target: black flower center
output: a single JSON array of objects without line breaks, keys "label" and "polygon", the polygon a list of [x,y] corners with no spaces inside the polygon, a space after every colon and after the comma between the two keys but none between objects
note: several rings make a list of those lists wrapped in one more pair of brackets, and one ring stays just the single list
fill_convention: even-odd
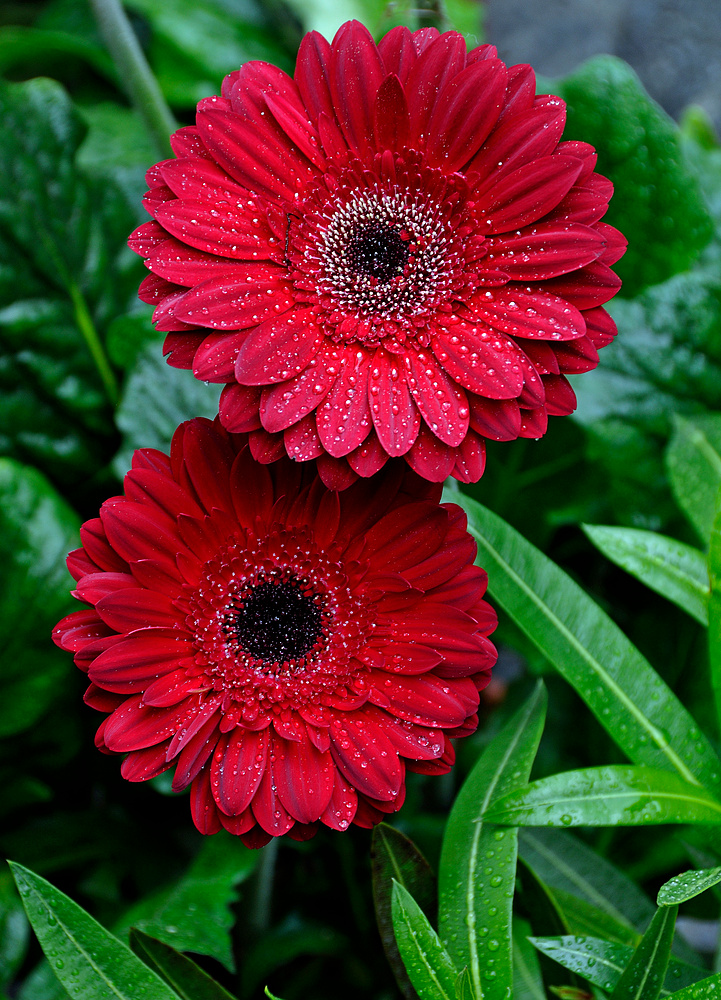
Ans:
[{"label": "black flower center", "polygon": [[282,663],[301,659],[314,648],[323,635],[324,614],[318,595],[304,588],[299,580],[278,582],[266,581],[259,583],[246,595],[234,602],[238,614],[233,624],[233,630],[243,650],[256,659],[271,663]]},{"label": "black flower center", "polygon": [[347,253],[352,270],[360,274],[366,274],[376,278],[381,283],[386,283],[396,276],[402,274],[409,257],[409,239],[404,239],[398,230],[386,224],[376,221],[365,225],[354,233],[348,245]]}]

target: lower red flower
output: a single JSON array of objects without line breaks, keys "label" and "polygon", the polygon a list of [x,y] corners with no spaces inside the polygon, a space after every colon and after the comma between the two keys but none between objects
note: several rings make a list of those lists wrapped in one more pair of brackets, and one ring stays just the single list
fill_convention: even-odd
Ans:
[{"label": "lower red flower", "polygon": [[86,703],[107,714],[95,741],[105,752],[126,754],[120,771],[130,781],[147,780],[174,766],[174,790],[191,786],[192,817],[200,831],[211,834],[224,827],[254,847],[286,833],[299,840],[313,835],[319,822],[342,831],[353,823],[368,828],[403,805],[405,770],[445,774],[455,759],[451,740],[474,731],[480,690],[486,685],[497,653],[487,637],[496,625],[495,613],[483,599],[487,575],[473,564],[476,548],[459,507],[439,503],[441,487],[423,481],[407,467],[387,467],[371,481],[361,480],[341,494],[327,490],[311,464],[298,465],[287,459],[265,466],[252,459],[245,435],[231,435],[215,423],[196,418],[177,429],[169,457],[153,450],[137,451],[121,497],[111,498],[81,530],[82,547],[69,555],[68,566],[78,583],[73,595],[93,606],[69,615],[55,628],[54,639],[89,676]]}]

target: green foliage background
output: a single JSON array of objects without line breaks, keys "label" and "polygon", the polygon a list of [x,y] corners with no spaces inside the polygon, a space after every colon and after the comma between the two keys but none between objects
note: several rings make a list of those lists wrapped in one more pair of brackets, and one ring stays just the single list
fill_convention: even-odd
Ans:
[{"label": "green foliage background", "polygon": [[[133,923],[137,953],[159,954],[145,934],[198,956],[202,966],[239,997],[259,996],[265,983],[286,1000],[304,997],[384,999],[399,995],[376,928],[371,891],[370,834],[362,830],[280,845],[270,908],[261,906],[256,856],[225,835],[205,841],[193,829],[186,799],[170,795],[163,777],[141,787],[121,782],[116,761],[95,752],[92,738],[97,719],[82,703],[82,677],[48,639],[53,624],[73,607],[63,556],[77,541],[78,526],[117,491],[134,447],[167,445],[177,422],[217,410],[217,390],[165,365],[145,307],[135,297],[145,269],[124,243],[143,215],[144,170],[158,158],[83,1],[52,0],[0,6],[0,177],[0,643],[1,853],[47,878],[121,937]],[[486,476],[467,492],[540,547],[607,612],[718,748],[719,734],[711,676],[721,677],[721,635],[711,636],[711,673],[705,622],[718,620],[718,585],[709,601],[705,551],[721,545],[717,508],[721,471],[721,149],[700,112],[692,111],[678,127],[649,99],[628,65],[601,56],[552,86],[569,103],[567,137],[592,142],[617,191],[607,220],[626,233],[631,248],[618,267],[625,287],[610,308],[619,325],[619,340],[602,352],[599,370],[576,379],[579,409],[573,418],[554,422],[543,440],[490,445]],[[514,941],[518,977],[514,1000],[542,1000],[538,984],[579,987],[591,965],[565,942],[534,951],[527,938],[590,932],[627,950],[637,944],[654,911],[647,895],[681,869],[721,864],[721,851],[687,815],[668,814],[668,824],[646,828],[583,825],[580,834],[545,829],[523,831]],[[178,122],[191,122],[196,100],[218,91],[221,78],[247,59],[265,59],[291,70],[301,32],[314,27],[329,35],[346,17],[359,16],[378,36],[400,20],[418,27],[418,13],[368,0],[344,4],[233,0],[127,0],[132,24]],[[563,680],[551,646],[530,640],[515,614],[503,613],[497,635],[503,656],[476,735],[459,745],[459,767],[443,780],[410,775],[408,801],[393,823],[419,845],[442,878],[441,837],[463,778],[544,676],[549,692],[548,720],[532,775],[536,779],[636,758],[592,715],[593,697]],[[0,995],[25,1000],[57,1000],[66,994],[33,937],[9,872],[0,872]],[[387,939],[393,906],[410,929],[420,919],[402,892],[433,892],[412,880],[384,899]],[[474,43],[482,39],[477,7],[468,0],[452,0],[447,18]],[[718,917],[718,886],[683,903],[686,913],[709,920]],[[592,872],[600,863],[610,886],[600,910]],[[711,968],[712,955],[694,955],[681,941],[678,957]],[[525,794],[495,808],[533,809]],[[222,995],[198,980],[195,994],[215,1000]],[[559,858],[573,859],[574,879],[562,878]],[[546,957],[553,949],[567,958],[565,970]],[[473,984],[459,983],[458,997],[472,996]]]}]

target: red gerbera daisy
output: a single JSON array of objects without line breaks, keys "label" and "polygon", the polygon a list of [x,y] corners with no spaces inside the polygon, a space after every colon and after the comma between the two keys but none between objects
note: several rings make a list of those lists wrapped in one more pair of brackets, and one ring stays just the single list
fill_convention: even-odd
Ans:
[{"label": "red gerbera daisy", "polygon": [[405,770],[445,774],[455,758],[451,739],[474,731],[480,690],[487,684],[496,653],[487,637],[496,625],[495,613],[483,599],[487,575],[473,564],[476,548],[459,507],[438,503],[440,487],[424,482],[402,463],[394,463],[371,482],[359,481],[342,494],[327,490],[312,467],[283,460],[266,466],[253,460],[245,436],[231,435],[215,423],[198,418],[179,427],[169,457],[153,450],[137,451],[121,497],[111,498],[81,530],[82,547],[69,555],[68,566],[77,582],[76,597],[93,605],[62,620],[53,637],[89,675],[86,703],[108,715],[97,734],[100,749],[126,755],[120,771],[130,781],[146,780],[174,766],[174,790],[191,785],[192,816],[201,832],[213,833],[224,827],[255,847],[285,833],[302,840],[312,835],[319,821],[341,831],[352,823],[369,827],[403,804]]},{"label": "red gerbera daisy", "polygon": [[626,247],[622,235],[602,222],[613,185],[594,171],[595,151],[584,142],[560,142],[566,115],[560,98],[535,95],[535,74],[525,64],[507,68],[489,44],[467,52],[462,35],[395,28],[376,46],[364,26],[352,21],[342,27],[331,44],[314,32],[301,43],[294,80],[269,64],[251,61],[225,79],[221,95],[199,103],[196,126],[181,129],[171,139],[176,158],[151,168],[146,206],[156,221],[141,226],[130,241],[152,272],[140,288],[143,300],[157,304],[154,321],[164,331],[171,364],[192,369],[198,378],[227,384],[221,399],[220,418],[228,430],[249,433],[253,456],[266,463],[285,453],[297,460],[317,459],[323,481],[338,488],[377,471],[390,456],[402,456],[425,479],[476,481],[484,469],[484,439],[537,438],[546,431],[547,416],[571,413],[576,398],[564,374],[588,371],[598,363],[597,349],[611,342],[616,328],[602,306],[621,285],[610,268]]}]

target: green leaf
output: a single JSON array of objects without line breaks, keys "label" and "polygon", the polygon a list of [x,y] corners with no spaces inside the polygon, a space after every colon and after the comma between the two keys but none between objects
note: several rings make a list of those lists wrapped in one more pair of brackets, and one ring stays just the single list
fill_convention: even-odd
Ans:
[{"label": "green leaf", "polygon": [[536,826],[620,826],[653,825],[662,823],[721,824],[721,804],[703,789],[684,780],[674,773],[642,766],[616,765],[563,772],[531,783],[494,801],[486,811],[485,818],[490,822],[507,825]]},{"label": "green leaf", "polygon": [[627,932],[623,942],[635,946],[655,911],[653,904],[626,874],[569,832],[539,828],[521,830],[519,834],[519,854],[523,861],[557,897],[559,892],[574,895],[605,913],[615,923],[619,934],[624,927]]},{"label": "green leaf", "polygon": [[[593,937],[577,936],[529,938],[537,949],[564,967],[581,976],[589,982],[607,991],[613,990],[634,955],[634,948],[617,943],[613,943]],[[685,987],[704,980],[705,971],[672,958],[669,962],[667,972],[661,991],[661,996],[669,996],[680,987]]]},{"label": "green leaf", "polygon": [[592,525],[582,525],[582,529],[595,546],[609,559],[626,570],[653,590],[675,603],[703,625],[708,625],[708,574],[704,554],[691,546],[658,533],[639,529]]},{"label": "green leaf", "polygon": [[713,526],[716,509],[716,502],[721,484],[721,414],[712,414],[704,420],[687,420],[677,416],[674,422],[674,431],[666,455],[667,467],[672,488],[679,505],[689,518],[703,542],[707,543]]},{"label": "green leaf", "polygon": [[[101,76],[112,82],[116,82],[116,73],[112,60],[101,46],[67,31],[51,30],[15,25],[3,25],[0,29],[0,71],[4,75],[17,66],[29,63],[45,67],[55,62],[62,64],[70,57],[83,61]],[[51,71],[48,75],[57,75]]]},{"label": "green leaf", "polygon": [[127,7],[147,18],[152,36],[149,51],[149,59],[159,83],[166,97],[172,104],[194,108],[199,100],[219,92],[220,84],[225,75],[236,70],[248,60],[262,60],[292,71],[290,52],[299,40],[294,27],[288,19],[272,21],[269,16],[271,6],[247,0],[169,0],[128,0]]},{"label": "green leaf", "polygon": [[413,1000],[417,995],[411,984],[396,943],[392,918],[392,888],[394,880],[408,890],[426,914],[435,914],[437,907],[437,893],[435,876],[427,861],[412,841],[393,827],[384,822],[374,828],[371,845],[371,863],[373,894],[376,919],[386,955],[396,978],[399,988],[407,1000]]},{"label": "green leaf", "polygon": [[565,138],[586,140],[596,147],[599,155],[598,170],[613,180],[615,192],[605,221],[620,227],[629,240],[629,250],[615,268],[624,281],[623,295],[632,296],[645,286],[654,285],[688,268],[711,238],[713,227],[696,179],[686,166],[681,150],[677,126],[646,93],[633,70],[622,61],[610,56],[599,56],[585,63],[572,74],[557,82],[557,91],[568,103],[568,117]]},{"label": "green leaf", "polygon": [[670,995],[675,1000],[717,1000],[721,994],[721,974],[717,974],[698,981],[697,983],[678,990]]},{"label": "green leaf", "polygon": [[176,996],[160,978],[152,972],[125,946],[75,903],[45,880],[19,865],[11,862],[11,868],[29,919],[52,966],[56,976],[72,995],[87,998],[112,997],[116,1000],[165,1000],[177,1000]]},{"label": "green leaf", "polygon": [[129,468],[134,450],[138,448],[154,447],[168,453],[172,436],[179,423],[196,416],[217,416],[220,385],[209,385],[196,379],[188,372],[171,367],[163,359],[159,342],[151,343],[138,356],[137,362],[127,378],[121,400],[116,413],[116,423],[123,436],[123,447],[112,463],[118,476],[122,477]]},{"label": "green leaf", "polygon": [[443,841],[439,872],[439,928],[444,945],[458,968],[468,966],[475,992],[487,1000],[504,1000],[512,988],[511,925],[512,897],[516,871],[517,831],[495,829],[486,822],[485,813],[494,799],[527,780],[543,729],[546,706],[546,691],[540,681],[533,694],[484,751],[460,790],[449,817]]},{"label": "green leaf", "polygon": [[136,219],[136,208],[130,209],[122,192],[108,179],[97,185],[77,168],[76,155],[86,129],[64,91],[52,80],[38,79],[20,84],[0,83],[0,114],[3,120],[3,141],[0,147],[0,260],[0,452],[33,463],[57,481],[69,484],[83,483],[105,463],[107,450],[114,434],[110,410],[117,397],[116,378],[103,347],[104,332],[113,317],[126,312],[136,297],[143,266],[125,244]]},{"label": "green leaf", "polygon": [[719,727],[721,731],[721,489],[717,497],[716,513],[709,544],[708,566],[710,585],[710,593],[708,606],[709,622],[709,656],[712,687],[716,705],[716,715]]},{"label": "green leaf", "polygon": [[535,949],[529,940],[532,926],[526,921],[514,916],[513,923],[513,1000],[546,1000],[546,996],[538,956]]},{"label": "green leaf", "polygon": [[665,978],[669,960],[677,913],[677,907],[672,906],[658,910],[615,987],[609,1000],[657,1000]]},{"label": "green leaf", "polygon": [[57,621],[71,610],[74,603],[69,594],[72,580],[64,565],[67,552],[78,544],[79,520],[40,472],[9,459],[0,459],[0,559],[3,569],[0,585],[0,647],[3,651],[0,673],[0,738],[15,734],[28,728],[45,712],[66,680],[69,667],[66,655],[54,647],[49,636]]},{"label": "green leaf", "polygon": [[234,888],[250,875],[258,862],[258,852],[245,847],[236,837],[221,833],[203,841],[200,851],[184,876],[131,907],[116,928],[117,933],[124,933],[132,926],[182,951],[189,951],[213,957],[231,970],[234,966],[229,937],[234,920],[229,906],[238,898]]},{"label": "green leaf", "polygon": [[133,951],[151,970],[155,972],[184,1000],[235,1000],[232,995],[189,958],[162,942],[132,927],[130,934],[130,945]]},{"label": "green leaf", "polygon": [[682,873],[663,884],[659,890],[657,900],[658,906],[668,906],[677,905],[693,898],[721,881],[721,866],[703,870],[693,870]]},{"label": "green leaf", "polygon": [[0,871],[0,996],[4,993],[25,958],[29,941],[29,925],[19,897],[9,871],[4,866]]},{"label": "green leaf", "polygon": [[267,986],[266,986],[264,990],[264,994],[270,999],[268,1000],[281,1000],[272,993],[271,992]]},{"label": "green leaf", "polygon": [[489,573],[489,593],[574,688],[621,749],[633,761],[678,773],[686,781],[698,781],[710,788],[721,787],[721,764],[710,744],[683,705],[624,634],[573,580],[500,518],[462,493],[453,493],[453,500],[463,506],[469,516],[469,529],[478,543],[478,561]]},{"label": "green leaf", "polygon": [[607,909],[598,907],[588,901],[563,890],[546,886],[547,891],[569,933],[579,935],[589,935],[634,946],[640,941],[640,935],[628,927],[628,923],[617,919],[608,913]]},{"label": "green leaf", "polygon": [[457,977],[455,985],[455,990],[456,1000],[477,1000],[468,968],[466,967]]},{"label": "green leaf", "polygon": [[456,983],[458,973],[437,935],[413,898],[403,886],[394,881],[392,896],[392,918],[399,950],[413,985],[421,1000],[456,1000]]}]

